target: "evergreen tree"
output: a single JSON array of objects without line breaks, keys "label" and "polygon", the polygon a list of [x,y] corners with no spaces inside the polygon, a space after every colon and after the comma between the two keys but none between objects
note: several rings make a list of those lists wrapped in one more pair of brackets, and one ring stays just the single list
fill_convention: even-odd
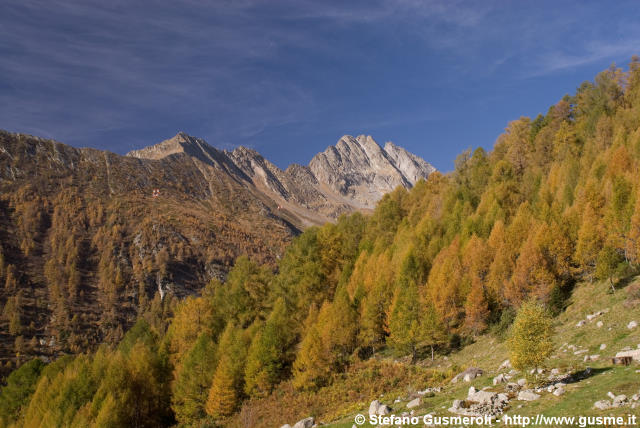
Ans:
[{"label": "evergreen tree", "polygon": [[521,305],[511,329],[508,343],[510,355],[510,360],[514,368],[518,370],[523,370],[540,367],[551,354],[553,347],[552,339],[553,335],[552,319],[550,314],[543,305],[533,300]]},{"label": "evergreen tree", "polygon": [[179,423],[187,425],[192,424],[205,416],[205,404],[211,383],[211,374],[215,368],[216,358],[216,350],[214,342],[208,334],[202,333],[195,343],[193,347],[186,355],[173,386],[172,403],[172,408]]},{"label": "evergreen tree", "polygon": [[233,364],[229,355],[225,354],[220,361],[215,371],[206,403],[206,413],[216,419],[221,419],[229,416],[233,414],[238,404],[238,393],[235,387],[235,382],[233,370]]},{"label": "evergreen tree", "polygon": [[262,330],[255,336],[249,349],[245,371],[245,390],[248,395],[263,395],[271,392],[274,386],[286,377],[293,359],[291,349],[295,339],[288,315],[284,300],[278,299]]},{"label": "evergreen tree", "polygon": [[389,340],[390,345],[400,354],[410,354],[414,363],[417,355],[417,346],[421,338],[421,333],[419,313],[419,296],[417,286],[413,280],[409,280],[405,282],[397,285],[396,292],[395,303],[391,313],[389,324],[390,333]]}]

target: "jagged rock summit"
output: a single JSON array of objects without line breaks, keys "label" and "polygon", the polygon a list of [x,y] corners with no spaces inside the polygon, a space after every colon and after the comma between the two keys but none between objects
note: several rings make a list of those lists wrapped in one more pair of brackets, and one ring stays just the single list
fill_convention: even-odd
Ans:
[{"label": "jagged rock summit", "polygon": [[152,146],[130,152],[127,156],[145,159],[157,160],[180,154],[186,155],[202,163],[227,172],[237,180],[247,184],[275,203],[280,211],[287,211],[293,223],[302,227],[333,220],[341,214],[361,209],[372,209],[382,196],[399,186],[410,188],[420,179],[425,179],[436,169],[423,159],[390,142],[381,147],[371,136],[343,136],[335,146],[329,146],[325,151],[314,156],[308,166],[293,164],[283,171],[254,150],[240,146],[232,151],[215,149],[203,140],[180,132],[175,137]]},{"label": "jagged rock summit", "polygon": [[323,152],[316,155],[309,164],[309,168],[319,182],[327,184],[331,190],[353,201],[354,205],[360,208],[372,208],[382,196],[399,186],[410,188],[420,179],[425,179],[436,169],[422,159],[388,141],[383,149],[371,136],[360,135],[356,138],[348,135],[341,138],[335,146],[330,146]]}]

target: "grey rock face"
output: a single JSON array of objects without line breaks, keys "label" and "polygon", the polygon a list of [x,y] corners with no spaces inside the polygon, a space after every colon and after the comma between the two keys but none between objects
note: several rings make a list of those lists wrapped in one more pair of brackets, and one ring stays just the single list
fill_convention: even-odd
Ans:
[{"label": "grey rock face", "polygon": [[425,179],[436,169],[422,159],[391,143],[387,143],[383,149],[371,136],[360,136],[356,138],[349,136],[343,136],[336,145],[328,147],[325,151],[314,156],[309,165],[312,172],[319,182],[327,184],[330,189],[338,194],[351,200],[358,206],[364,208],[372,208],[381,197],[399,186],[410,188],[420,179]]},{"label": "grey rock face", "polygon": [[186,156],[199,160],[198,167],[202,170],[208,168],[225,173],[273,203],[275,215],[282,216],[302,227],[314,224],[320,224],[336,219],[339,215],[361,209],[371,209],[384,195],[399,186],[410,188],[419,180],[427,178],[436,169],[419,157],[390,142],[382,148],[371,136],[344,136],[335,145],[316,155],[307,166],[293,164],[283,171],[254,150],[242,146],[230,151],[217,150],[204,141],[181,132],[174,137],[153,146],[129,152],[127,156],[136,158],[157,160],[179,156]]}]

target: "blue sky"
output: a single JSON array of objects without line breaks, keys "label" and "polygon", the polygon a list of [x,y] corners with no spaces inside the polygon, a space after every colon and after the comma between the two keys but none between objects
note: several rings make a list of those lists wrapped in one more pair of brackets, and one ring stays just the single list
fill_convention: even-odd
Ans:
[{"label": "blue sky", "polygon": [[411,0],[323,1],[319,0],[161,1],[57,1],[3,0],[0,4],[0,128],[52,138],[79,147],[95,147],[120,153],[156,143],[181,131],[203,138],[218,148],[253,147],[282,168],[293,162],[306,164],[315,153],[336,142],[343,134],[370,134],[380,143],[390,140],[425,158],[443,171],[451,170],[455,156],[467,147],[491,147],[510,119],[546,112],[549,106],[614,62],[625,67],[633,53],[640,53],[640,7],[636,1],[421,1]]}]

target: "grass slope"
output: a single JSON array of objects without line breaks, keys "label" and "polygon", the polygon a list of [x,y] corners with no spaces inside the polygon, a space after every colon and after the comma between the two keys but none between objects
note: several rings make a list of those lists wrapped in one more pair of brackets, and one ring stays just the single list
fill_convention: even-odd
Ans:
[{"label": "grass slope", "polygon": [[[297,393],[292,390],[282,391],[267,399],[252,403],[243,410],[245,415],[251,411],[260,422],[255,426],[279,426],[285,423],[293,424],[297,420],[310,415],[331,428],[351,428],[356,414],[367,414],[370,401],[377,399],[393,408],[396,416],[407,411],[406,404],[415,393],[428,387],[441,386],[443,391],[430,397],[423,397],[421,405],[414,409],[417,416],[431,413],[444,416],[452,416],[447,410],[455,399],[465,399],[470,385],[479,389],[489,386],[491,391],[502,392],[505,385],[492,386],[492,378],[501,372],[497,369],[508,356],[507,345],[491,335],[484,335],[458,352],[445,356],[438,356],[434,362],[424,361],[414,365],[387,357],[380,357],[374,362],[363,363],[329,386],[314,393]],[[624,394],[629,397],[640,392],[640,365],[636,361],[629,367],[613,366],[610,358],[625,347],[635,348],[640,346],[640,327],[629,331],[627,324],[632,320],[640,321],[640,276],[625,282],[613,295],[607,284],[584,282],[576,286],[565,310],[555,318],[555,347],[553,355],[547,362],[547,369],[559,368],[562,373],[574,373],[592,367],[592,376],[567,385],[565,394],[558,397],[545,391],[537,401],[527,402],[512,400],[505,414],[529,416],[539,414],[550,416],[594,416],[640,414],[640,407],[633,409],[629,406],[603,411],[592,408],[595,401],[608,400],[607,393]],[[471,366],[481,367],[486,374],[469,383],[461,382],[453,385],[449,382],[452,376]],[[600,311],[607,312],[586,322],[586,316]],[[600,355],[597,361],[584,361],[585,355]],[[576,327],[580,320],[585,320],[584,326]],[[269,415],[262,410],[270,407]],[[599,349],[603,343],[607,347],[603,350]],[[517,375],[512,381],[524,376]],[[598,320],[604,325],[598,327]]]}]

